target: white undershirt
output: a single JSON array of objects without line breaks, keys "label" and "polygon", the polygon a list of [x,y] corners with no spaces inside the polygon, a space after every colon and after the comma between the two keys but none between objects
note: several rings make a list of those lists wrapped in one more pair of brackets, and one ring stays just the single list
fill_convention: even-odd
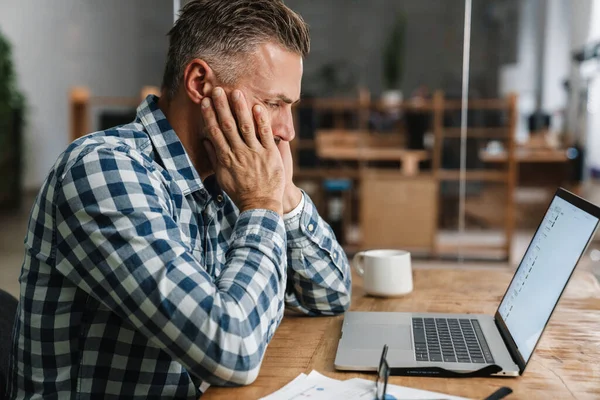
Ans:
[{"label": "white undershirt", "polygon": [[304,195],[303,193],[301,200],[297,206],[291,211],[283,215],[284,221],[285,221],[289,220],[300,214],[302,212],[305,202]]}]

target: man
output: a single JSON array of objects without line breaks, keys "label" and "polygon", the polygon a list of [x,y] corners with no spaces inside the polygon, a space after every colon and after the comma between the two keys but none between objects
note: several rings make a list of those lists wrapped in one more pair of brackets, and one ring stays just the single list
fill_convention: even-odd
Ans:
[{"label": "man", "polygon": [[138,107],[136,120],[128,125],[89,135],[71,144],[53,167],[35,203],[29,225],[21,284],[21,298],[13,339],[11,398],[108,399],[198,398],[209,385],[243,385],[255,381],[268,343],[282,319],[284,306],[309,315],[332,315],[344,312],[349,306],[351,283],[347,259],[327,224],[320,218],[311,200],[293,184],[290,142],[294,137],[291,106],[299,100],[303,58],[309,51],[308,30],[302,19],[278,0],[199,0],[186,5],[170,35],[170,44],[161,97],[150,96]]}]

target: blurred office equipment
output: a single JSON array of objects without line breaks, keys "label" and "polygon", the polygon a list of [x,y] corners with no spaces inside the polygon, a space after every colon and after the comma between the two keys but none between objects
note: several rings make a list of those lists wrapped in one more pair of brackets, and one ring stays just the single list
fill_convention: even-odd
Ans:
[{"label": "blurred office equipment", "polygon": [[[449,165],[446,159],[448,152],[461,138],[460,128],[453,126],[447,126],[448,116],[459,111],[462,106],[460,100],[444,99],[442,92],[436,92],[433,99],[435,143],[433,153],[433,171],[442,188],[442,204],[454,204],[458,203],[458,194],[455,188],[461,178],[465,179],[467,186],[467,195],[465,207],[465,214],[467,218],[499,231],[499,235],[495,240],[480,241],[477,235],[471,235],[468,240],[438,240],[436,250],[439,255],[453,257],[461,253],[466,257],[487,258],[506,260],[510,257],[515,220],[514,196],[516,171],[515,146],[517,96],[514,93],[503,99],[470,99],[467,104],[470,118],[474,118],[479,113],[501,113],[502,117],[493,125],[484,124],[480,126],[467,123],[467,169],[461,172],[457,163]],[[478,152],[488,147],[491,142],[503,150],[506,157],[501,164],[490,164]]]},{"label": "blurred office equipment", "polygon": [[321,210],[329,223],[340,244],[346,242],[346,235],[345,228],[351,223],[352,207],[351,195],[352,183],[351,179],[325,179],[323,185],[325,200],[325,210]]},{"label": "blurred office equipment", "polygon": [[[501,99],[474,99],[468,102],[469,111],[475,120],[478,113],[497,113],[499,117],[483,119],[483,125],[470,124],[467,131],[470,151],[466,171],[461,172],[453,156],[460,134],[452,119],[461,106],[460,100],[448,99],[439,91],[431,97],[414,102],[404,101],[395,105],[372,99],[367,92],[362,91],[354,98],[324,98],[305,100],[295,111],[298,136],[293,146],[296,180],[321,182],[333,179],[345,179],[353,181],[353,194],[344,198],[343,205],[354,210],[343,219],[344,227],[335,227],[344,231],[356,228],[360,231],[359,242],[345,243],[347,250],[381,247],[406,248],[428,256],[455,257],[461,248],[468,256],[506,260],[510,253],[515,218],[514,195],[517,172],[515,155],[516,95]],[[468,193],[467,215],[470,219],[500,232],[500,238],[494,244],[473,242],[463,243],[447,242],[441,234],[446,227],[442,222],[450,218],[455,211],[458,192],[453,189],[463,173],[469,187],[476,188]],[[409,124],[406,117],[400,119],[393,130],[378,131],[372,120],[388,113],[396,113],[413,118]],[[313,153],[312,164],[303,163],[302,151]],[[426,147],[424,137],[427,130],[432,132],[432,143]],[[413,129],[423,138],[417,140],[411,138]]]},{"label": "blurred office equipment", "polygon": [[[592,143],[591,136],[596,135],[595,116],[598,112],[600,105],[598,98],[600,92],[597,81],[600,77],[600,42],[591,42],[572,54],[572,62],[576,63],[577,78],[566,83],[566,88],[573,94],[569,97],[576,103],[576,114],[570,124],[574,135],[572,146],[577,153],[573,163],[574,171],[573,177],[582,182],[590,174],[595,177],[600,174],[600,166],[586,159],[587,155],[584,149]],[[586,166],[590,170],[586,172]]]}]

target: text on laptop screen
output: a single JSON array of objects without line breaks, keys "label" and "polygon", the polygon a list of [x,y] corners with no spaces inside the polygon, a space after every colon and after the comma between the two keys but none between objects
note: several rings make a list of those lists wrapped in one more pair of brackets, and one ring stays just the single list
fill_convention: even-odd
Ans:
[{"label": "text on laptop screen", "polygon": [[499,312],[516,344],[524,360],[528,361],[555,306],[561,293],[596,227],[598,219],[561,198],[555,196],[550,207],[532,241],[499,308]]}]

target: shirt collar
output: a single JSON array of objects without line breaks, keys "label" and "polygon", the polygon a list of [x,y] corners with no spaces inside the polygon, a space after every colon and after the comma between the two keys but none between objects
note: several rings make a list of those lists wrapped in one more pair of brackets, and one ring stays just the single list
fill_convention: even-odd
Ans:
[{"label": "shirt collar", "polygon": [[157,103],[158,97],[154,95],[150,95],[137,107],[137,116],[143,125],[152,143],[155,150],[159,156],[165,169],[167,170],[181,190],[184,196],[203,188],[204,186],[183,145],[163,113],[159,108]]}]

